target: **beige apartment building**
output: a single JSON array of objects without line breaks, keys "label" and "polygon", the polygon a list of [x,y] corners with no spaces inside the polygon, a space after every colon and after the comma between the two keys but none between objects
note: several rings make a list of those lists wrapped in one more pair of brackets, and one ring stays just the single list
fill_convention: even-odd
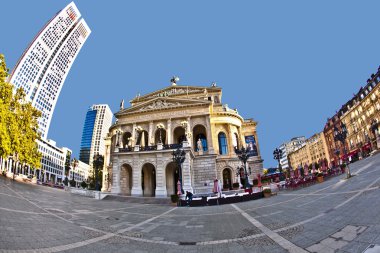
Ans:
[{"label": "beige apartment building", "polygon": [[305,145],[298,149],[288,155],[289,163],[290,161],[290,166],[294,169],[300,166],[309,165],[314,163],[318,163],[325,159],[330,162],[330,157],[328,151],[326,141],[323,132],[315,134],[309,138],[305,141]]},{"label": "beige apartment building", "polygon": [[346,158],[352,161],[362,158],[362,156],[367,154],[374,149],[377,149],[378,125],[380,117],[380,87],[378,84],[380,78],[377,74],[372,82],[371,80],[366,86],[361,88],[354,98],[347,103],[342,111],[340,119],[346,126],[348,134],[347,136],[346,143],[348,150],[346,150]]}]

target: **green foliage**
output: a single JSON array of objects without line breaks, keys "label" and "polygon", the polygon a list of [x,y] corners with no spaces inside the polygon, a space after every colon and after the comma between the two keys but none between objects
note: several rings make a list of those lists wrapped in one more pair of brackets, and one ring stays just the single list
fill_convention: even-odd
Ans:
[{"label": "green foliage", "polygon": [[14,161],[27,164],[34,168],[40,167],[41,155],[38,151],[36,140],[40,137],[37,131],[38,127],[37,119],[41,116],[41,112],[33,107],[31,103],[25,100],[26,95],[22,88],[17,89],[13,95],[13,85],[5,81],[8,75],[8,70],[6,66],[4,55],[0,54],[0,156],[6,157],[12,155]]},{"label": "green foliage", "polygon": [[[98,185],[98,189],[95,190],[100,190],[102,186],[103,164],[104,166],[104,156],[98,154],[94,156],[93,163],[93,174],[91,178],[90,176],[90,188],[95,189]],[[93,183],[93,187],[91,187],[92,185]]]},{"label": "green foliage", "polygon": [[67,177],[66,176],[63,182],[65,186],[68,186],[69,181]]},{"label": "green foliage", "polygon": [[263,193],[271,193],[271,189],[269,188],[265,188],[263,191]]},{"label": "green foliage", "polygon": [[73,179],[72,178],[69,182],[71,187],[75,187],[76,185],[76,181]]},{"label": "green foliage", "polygon": [[81,186],[83,189],[87,188],[87,183],[84,181],[81,182]]},{"label": "green foliage", "polygon": [[171,194],[171,202],[173,203],[177,203],[179,199],[179,196],[177,194],[173,194],[172,196]]},{"label": "green foliage", "polygon": [[94,190],[95,188],[95,184],[92,180],[89,184],[89,187],[87,187],[91,190]]},{"label": "green foliage", "polygon": [[10,105],[12,100],[13,90],[13,86],[5,81],[8,75],[8,71],[5,60],[4,55],[0,54],[0,156],[5,157],[12,155],[10,132],[10,128],[8,124],[12,118],[12,114],[10,110]]}]

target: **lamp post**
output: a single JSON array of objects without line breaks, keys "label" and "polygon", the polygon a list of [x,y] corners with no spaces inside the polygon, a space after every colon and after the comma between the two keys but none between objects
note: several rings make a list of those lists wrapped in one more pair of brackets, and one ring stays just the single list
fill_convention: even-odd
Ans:
[{"label": "lamp post", "polygon": [[282,168],[281,165],[280,160],[282,156],[282,152],[283,153],[281,149],[276,148],[273,152],[273,155],[274,159],[278,161],[279,171],[282,172]]},{"label": "lamp post", "polygon": [[99,175],[99,167],[101,168],[103,166],[104,160],[103,156],[98,154],[97,153],[94,157],[93,163],[95,170],[94,169],[95,175],[94,174],[95,186],[95,190],[98,191],[100,190],[100,185],[98,177]]},{"label": "lamp post", "polygon": [[179,173],[179,179],[181,194],[185,193],[184,192],[183,190],[182,177],[182,165],[185,160],[186,152],[181,148],[177,148],[177,150],[173,151],[172,156],[173,154],[173,162],[175,162],[177,164]]},{"label": "lamp post", "polygon": [[[247,161],[252,154],[249,146],[248,148],[243,147],[240,149],[239,150],[236,146],[235,148],[235,152],[239,159],[243,164],[245,180],[244,184],[244,188],[247,189],[251,187],[250,183],[249,185],[248,177],[251,173],[251,171],[248,172],[247,167],[246,165]],[[238,167],[238,171],[240,171],[240,167]]]},{"label": "lamp post", "polygon": [[374,140],[373,143],[373,149],[377,149],[377,147],[379,146],[378,142],[376,146],[374,145],[376,141],[377,143],[377,137],[376,133],[378,129],[378,122],[374,119],[372,119],[371,123],[371,127],[370,127],[374,137],[373,140]]},{"label": "lamp post", "polygon": [[[346,155],[345,141],[347,137],[348,131],[347,133],[347,129],[344,123],[342,121],[341,126],[341,130],[339,130],[335,124],[334,129],[334,141],[339,141],[341,142],[343,146],[344,156]],[[346,164],[347,170],[347,178],[348,180],[351,176],[351,175],[348,163]],[[344,158],[343,161],[345,160]]]}]

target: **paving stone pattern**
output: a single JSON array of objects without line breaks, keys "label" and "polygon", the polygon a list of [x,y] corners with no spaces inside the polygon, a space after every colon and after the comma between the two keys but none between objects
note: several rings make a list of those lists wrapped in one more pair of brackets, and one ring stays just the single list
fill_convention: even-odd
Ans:
[{"label": "paving stone pattern", "polygon": [[0,176],[0,252],[8,253],[51,252],[169,252],[341,252],[360,252],[379,249],[380,241],[380,154],[349,165],[354,176],[347,181],[343,175],[331,178],[320,184],[293,191],[282,191],[274,197],[229,205],[206,207],[173,207],[165,201],[160,204],[144,204],[140,200],[124,201],[110,199],[101,201],[71,194],[62,190],[15,182]]}]

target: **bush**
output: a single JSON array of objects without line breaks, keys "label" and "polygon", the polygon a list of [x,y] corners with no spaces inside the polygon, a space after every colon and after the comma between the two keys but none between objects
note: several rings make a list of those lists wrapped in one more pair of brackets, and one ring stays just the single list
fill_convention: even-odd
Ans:
[{"label": "bush", "polygon": [[92,190],[96,189],[95,188],[95,184],[92,180],[89,185],[89,189]]},{"label": "bush", "polygon": [[179,196],[177,194],[173,194],[172,196],[171,194],[171,199],[172,203],[177,203],[179,199]]},{"label": "bush", "polygon": [[265,188],[263,191],[263,193],[271,193],[271,189],[269,188]]},{"label": "bush", "polygon": [[87,188],[87,183],[84,181],[81,182],[81,186],[83,189]]},{"label": "bush", "polygon": [[323,177],[323,173],[321,172],[317,172],[316,175],[318,177]]},{"label": "bush", "polygon": [[71,187],[75,187],[76,185],[76,181],[73,179],[69,181]]},{"label": "bush", "polygon": [[67,177],[66,176],[63,182],[65,186],[68,186],[69,181]]},{"label": "bush", "polygon": [[239,188],[239,183],[233,183],[233,188]]}]

